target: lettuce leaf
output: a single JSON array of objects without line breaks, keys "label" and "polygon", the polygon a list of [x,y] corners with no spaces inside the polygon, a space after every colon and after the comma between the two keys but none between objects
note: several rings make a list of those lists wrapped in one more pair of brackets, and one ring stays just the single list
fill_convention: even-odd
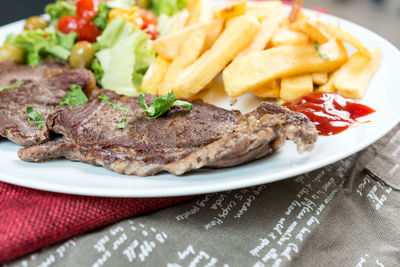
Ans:
[{"label": "lettuce leaf", "polygon": [[171,16],[178,12],[185,7],[186,7],[189,1],[187,0],[152,0],[151,10],[158,15],[164,14],[170,16]]},{"label": "lettuce leaf", "polygon": [[99,46],[104,47],[103,49],[96,53],[96,57],[100,64],[103,71],[103,75],[101,79],[101,83],[104,88],[113,90],[120,94],[131,96],[135,96],[140,94],[140,87],[144,74],[149,66],[155,60],[155,52],[148,34],[136,28],[131,24],[125,21],[121,18],[117,16],[106,28],[101,36],[97,39]]},{"label": "lettuce leaf", "polygon": [[135,6],[136,2],[135,0],[110,0],[112,1],[108,1],[107,3],[110,8],[118,8],[127,9],[131,8]]},{"label": "lettuce leaf", "polygon": [[77,37],[77,33],[64,34],[52,29],[39,29],[37,30],[33,30],[25,31],[17,36],[12,34],[7,37],[5,44],[12,44],[17,46],[24,50],[26,55],[25,59],[27,64],[31,66],[37,66],[43,58],[52,57],[61,58],[59,59],[68,60],[71,50]]},{"label": "lettuce leaf", "polygon": [[57,23],[58,19],[64,16],[69,15],[75,15],[76,13],[76,6],[65,1],[61,0],[58,0],[54,3],[46,5],[45,9],[45,13],[49,14],[52,24],[54,25]]},{"label": "lettuce leaf", "polygon": [[164,14],[161,14],[158,18],[157,30],[159,33],[159,37],[163,37],[171,33],[174,29],[177,22],[177,16],[168,16]]},{"label": "lettuce leaf", "polygon": [[108,17],[109,13],[111,9],[108,6],[106,1],[101,1],[98,7],[98,12],[96,16],[92,21],[102,30],[104,30],[107,25]]}]

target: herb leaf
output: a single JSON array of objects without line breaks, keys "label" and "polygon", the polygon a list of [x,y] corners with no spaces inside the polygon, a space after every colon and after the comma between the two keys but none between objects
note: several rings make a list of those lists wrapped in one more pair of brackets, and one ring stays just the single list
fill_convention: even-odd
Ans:
[{"label": "herb leaf", "polygon": [[157,118],[161,116],[172,107],[175,106],[180,106],[187,109],[191,110],[194,106],[189,102],[180,100],[176,100],[173,90],[167,94],[166,95],[157,97],[149,107],[145,102],[145,97],[144,93],[138,101],[138,102],[143,109],[146,114],[150,117],[153,118]]},{"label": "herb leaf", "polygon": [[108,6],[106,1],[101,1],[98,7],[98,11],[97,15],[92,21],[102,30],[104,30],[107,25],[108,17],[109,13],[111,9]]},{"label": "herb leaf", "polygon": [[0,92],[6,90],[14,89],[14,86],[12,85],[8,86],[0,86]]},{"label": "herb leaf", "polygon": [[0,92],[6,90],[10,90],[15,88],[14,84],[15,85],[20,85],[24,83],[25,82],[19,81],[17,79],[13,85],[5,86],[0,86]]},{"label": "herb leaf", "polygon": [[116,110],[126,112],[125,116],[122,118],[120,123],[116,125],[116,128],[120,129],[124,129],[126,126],[126,122],[128,115],[129,117],[130,110],[127,108],[116,104],[111,101],[110,100],[106,95],[103,94],[97,97],[102,100],[107,104],[110,105]]},{"label": "herb leaf", "polygon": [[126,125],[127,116],[125,116],[120,120],[122,121],[118,124],[117,124],[116,128],[120,129],[124,129]]},{"label": "herb leaf", "polygon": [[63,99],[61,100],[60,105],[66,105],[79,106],[84,104],[88,102],[88,99],[82,90],[81,87],[75,84],[74,84],[70,86],[70,88],[72,91],[67,92],[67,93]]},{"label": "herb leaf", "polygon": [[42,118],[42,114],[35,112],[31,106],[27,106],[26,111],[28,115],[28,122],[32,124],[36,124],[38,129],[40,130],[46,123],[46,120],[40,121]]},{"label": "herb leaf", "polygon": [[320,57],[323,59],[325,59],[329,61],[331,61],[331,60],[328,55],[324,54],[322,54],[319,50],[319,45],[317,41],[315,41],[314,44],[315,49]]}]

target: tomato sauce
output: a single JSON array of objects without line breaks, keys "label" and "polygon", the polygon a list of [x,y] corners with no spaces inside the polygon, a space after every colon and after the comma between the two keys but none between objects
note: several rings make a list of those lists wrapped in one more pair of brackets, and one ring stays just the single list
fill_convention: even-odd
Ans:
[{"label": "tomato sauce", "polygon": [[372,108],[355,102],[353,100],[345,98],[335,93],[331,93],[315,92],[301,98],[292,103],[285,104],[285,106],[292,110],[305,114],[315,125],[320,135],[326,135],[324,136],[334,135],[342,132],[352,126],[360,123],[357,119],[375,112]]}]

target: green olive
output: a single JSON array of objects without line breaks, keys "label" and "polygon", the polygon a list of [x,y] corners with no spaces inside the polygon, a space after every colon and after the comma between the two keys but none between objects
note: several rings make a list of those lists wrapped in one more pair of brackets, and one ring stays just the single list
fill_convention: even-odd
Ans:
[{"label": "green olive", "polygon": [[27,19],[24,28],[24,30],[29,30],[44,29],[48,27],[49,23],[43,18],[39,16],[32,16]]},{"label": "green olive", "polygon": [[150,0],[136,0],[137,5],[142,8],[149,8],[150,4]]},{"label": "green olive", "polygon": [[7,61],[12,60],[16,63],[23,63],[24,61],[24,51],[20,48],[14,45],[2,45],[4,46],[0,47],[0,62],[3,61]]},{"label": "green olive", "polygon": [[88,68],[90,67],[93,60],[95,54],[95,50],[92,44],[86,41],[82,41],[75,44],[71,51],[71,54],[69,59],[70,65],[74,68]]}]

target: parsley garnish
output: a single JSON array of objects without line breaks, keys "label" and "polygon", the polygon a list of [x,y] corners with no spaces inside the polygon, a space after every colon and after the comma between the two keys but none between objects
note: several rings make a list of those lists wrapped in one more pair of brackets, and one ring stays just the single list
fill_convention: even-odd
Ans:
[{"label": "parsley garnish", "polygon": [[1,86],[0,88],[0,92],[6,90],[14,89],[14,86],[12,85],[8,86]]},{"label": "parsley garnish", "polygon": [[16,82],[12,85],[8,86],[0,86],[0,92],[6,90],[10,90],[15,88],[15,85],[20,85],[24,83],[21,81],[14,81]]},{"label": "parsley garnish", "polygon": [[46,123],[46,121],[40,121],[42,118],[42,114],[35,112],[31,106],[28,106],[26,109],[26,111],[28,115],[28,122],[32,124],[36,124],[38,129],[40,130]]},{"label": "parsley garnish", "polygon": [[120,129],[124,129],[126,125],[127,115],[129,115],[129,113],[127,113],[126,116],[125,116],[122,118],[120,123],[118,124],[117,124],[116,128]]},{"label": "parsley garnish", "polygon": [[130,111],[128,108],[121,106],[118,105],[110,101],[110,99],[105,95],[103,94],[97,97],[102,100],[107,104],[110,105],[116,110],[126,112],[126,115],[122,118],[120,123],[116,125],[116,128],[120,129],[124,129],[126,126],[126,122],[127,118],[129,115]]},{"label": "parsley garnish", "polygon": [[318,53],[319,56],[323,59],[325,59],[329,61],[331,60],[328,55],[320,53],[319,49],[319,45],[317,41],[315,41],[314,44],[315,49]]},{"label": "parsley garnish", "polygon": [[84,104],[88,102],[88,100],[86,96],[82,90],[80,86],[73,84],[70,88],[72,91],[67,92],[67,93],[60,103],[62,105],[66,105],[79,106]]},{"label": "parsley garnish", "polygon": [[155,98],[153,102],[149,107],[145,102],[145,95],[143,94],[139,100],[138,101],[138,102],[144,110],[144,114],[145,112],[149,117],[153,118],[157,118],[161,116],[172,107],[175,106],[180,106],[187,109],[191,110],[194,106],[192,104],[186,101],[178,100],[177,101],[173,91],[172,91],[166,95]]}]

